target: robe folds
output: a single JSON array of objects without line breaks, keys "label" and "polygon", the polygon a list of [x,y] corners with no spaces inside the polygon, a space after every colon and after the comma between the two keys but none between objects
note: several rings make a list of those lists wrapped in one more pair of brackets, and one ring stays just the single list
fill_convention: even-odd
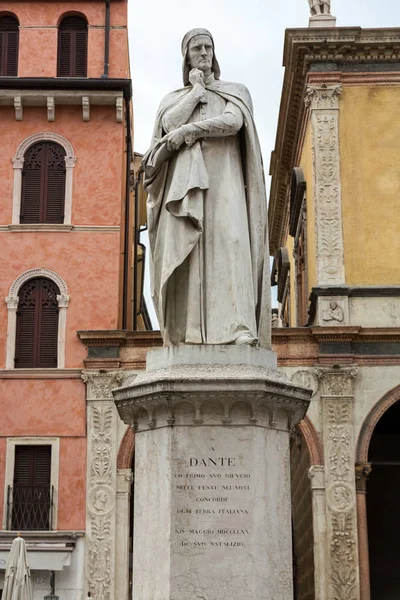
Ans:
[{"label": "robe folds", "polygon": [[152,144],[144,158],[145,188],[148,193],[148,225],[150,248],[151,291],[165,345],[192,344],[229,344],[244,335],[263,348],[270,348],[271,334],[269,264],[266,193],[260,147],[253,119],[251,98],[245,86],[216,80],[212,76],[206,83],[205,97],[199,102],[186,122],[195,126],[196,134],[175,152],[168,152],[162,138],[175,128],[169,124],[168,112],[176,107],[193,88],[189,86],[171,93],[162,100],[157,115]]}]

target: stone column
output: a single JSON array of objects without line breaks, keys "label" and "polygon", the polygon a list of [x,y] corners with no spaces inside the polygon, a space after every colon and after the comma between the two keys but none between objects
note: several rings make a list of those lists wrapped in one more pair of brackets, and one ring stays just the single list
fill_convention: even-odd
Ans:
[{"label": "stone column", "polygon": [[368,546],[368,531],[367,516],[366,495],[367,491],[366,486],[367,480],[371,470],[371,466],[368,462],[364,464],[357,464],[355,468],[357,500],[357,513],[358,535],[359,555],[360,577],[360,600],[370,600],[371,596],[370,589],[369,547]]},{"label": "stone column", "polygon": [[[342,92],[342,85],[338,83],[326,84],[308,85],[305,101],[310,111],[312,134],[314,189],[314,199],[316,215],[316,244],[317,286],[340,286],[345,284],[345,276],[342,220],[340,162],[339,145],[339,99]],[[348,325],[348,296],[338,294],[337,296],[322,297],[318,298],[317,315],[317,325]]]},{"label": "stone column", "polygon": [[314,570],[315,592],[315,600],[326,600],[327,588],[326,568],[327,560],[327,545],[326,518],[325,493],[324,466],[320,465],[315,465],[310,467],[309,472],[309,476],[311,484],[312,501],[313,521],[314,551]]},{"label": "stone column", "polygon": [[6,369],[13,369],[15,366],[14,362],[15,354],[16,335],[17,319],[17,313],[19,300],[19,296],[7,296],[5,299],[7,305],[8,313],[7,337],[6,356]]},{"label": "stone column", "polygon": [[115,586],[116,525],[117,477],[116,463],[117,457],[117,430],[119,418],[110,391],[122,381],[122,372],[104,372],[86,371],[81,375],[87,386],[87,501],[86,538],[86,589],[93,598],[101,598],[101,600],[114,600],[116,597],[114,592]]},{"label": "stone column", "polygon": [[311,392],[294,385],[276,369],[276,356],[271,352],[246,346],[181,346],[150,352],[147,357],[147,372],[138,375],[132,383],[113,392],[118,410],[125,423],[135,427],[135,467],[133,596],[135,600],[271,600],[293,600],[289,457],[289,431],[305,414]]},{"label": "stone column", "polygon": [[327,600],[336,600],[340,598],[355,600],[360,600],[357,531],[356,496],[354,465],[353,410],[353,382],[357,372],[355,367],[340,367],[336,368],[317,368],[317,374],[322,384],[321,400],[322,404],[326,497],[326,515],[328,552],[326,570],[328,582],[327,589]]},{"label": "stone column", "polygon": [[115,582],[115,598],[119,600],[128,600],[129,594],[129,554],[130,514],[130,509],[131,487],[133,476],[131,469],[118,469],[117,474],[116,533],[116,559]]}]

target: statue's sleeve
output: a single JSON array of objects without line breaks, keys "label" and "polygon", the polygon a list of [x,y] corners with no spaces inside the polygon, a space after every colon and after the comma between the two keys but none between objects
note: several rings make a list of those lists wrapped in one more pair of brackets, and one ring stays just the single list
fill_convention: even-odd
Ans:
[{"label": "statue's sleeve", "polygon": [[185,140],[189,145],[198,139],[206,137],[219,137],[235,135],[242,128],[244,120],[243,114],[239,107],[231,102],[227,102],[226,106],[222,114],[205,120],[192,123],[185,126]]},{"label": "statue's sleeve", "polygon": [[166,109],[162,117],[162,127],[165,132],[168,133],[187,123],[194,110],[205,95],[205,89],[199,85],[195,85],[190,91],[180,98],[178,102]]}]

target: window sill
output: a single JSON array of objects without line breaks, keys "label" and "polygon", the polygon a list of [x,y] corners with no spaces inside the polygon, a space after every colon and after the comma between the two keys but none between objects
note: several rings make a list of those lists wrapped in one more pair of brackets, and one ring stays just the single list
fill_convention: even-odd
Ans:
[{"label": "window sill", "polygon": [[73,229],[73,225],[69,224],[54,224],[40,223],[38,224],[11,224],[7,226],[10,231],[70,231]]},{"label": "window sill", "polygon": [[94,232],[119,232],[121,228],[117,225],[85,225],[49,224],[43,224],[20,224],[0,225],[0,232],[74,232],[83,232],[87,231]]},{"label": "window sill", "polygon": [[15,368],[13,369],[0,369],[0,379],[80,379],[82,371],[81,369],[55,368],[53,369],[49,368],[45,369],[35,368],[30,369],[28,368]]}]

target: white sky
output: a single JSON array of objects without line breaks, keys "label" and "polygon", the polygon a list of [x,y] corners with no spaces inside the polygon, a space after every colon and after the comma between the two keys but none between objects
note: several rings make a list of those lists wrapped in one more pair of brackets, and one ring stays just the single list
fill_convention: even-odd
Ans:
[{"label": "white sky", "polygon": [[[129,0],[129,28],[131,67],[134,96],[135,151],[145,153],[150,143],[156,110],[161,99],[165,94],[182,86],[181,69],[182,59],[180,49],[182,38],[187,31],[195,27],[204,27],[210,30],[214,37],[216,54],[221,68],[221,79],[245,84],[249,89],[253,99],[257,127],[262,149],[266,174],[269,170],[270,155],[274,147],[283,76],[282,59],[285,28],[308,27],[309,9],[308,0],[203,0],[199,3],[188,0],[150,0],[146,3]],[[337,17],[337,26],[386,27],[400,27],[400,0],[332,0],[332,14]],[[152,309],[147,289],[146,297],[148,308]],[[151,311],[153,322],[155,314]]]}]

